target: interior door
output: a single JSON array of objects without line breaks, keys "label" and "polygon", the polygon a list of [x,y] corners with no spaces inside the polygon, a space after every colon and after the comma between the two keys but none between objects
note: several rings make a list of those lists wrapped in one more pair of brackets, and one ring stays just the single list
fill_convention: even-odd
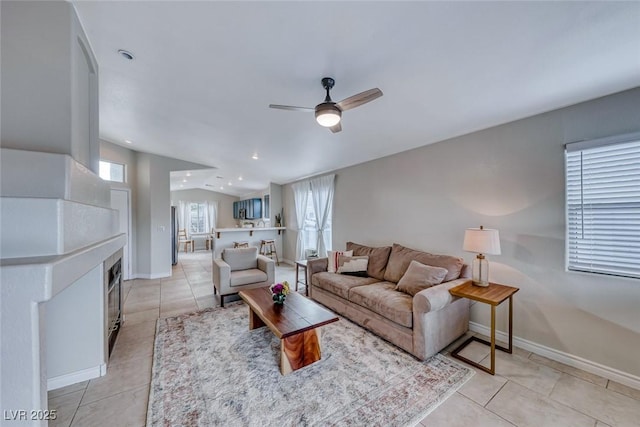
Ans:
[{"label": "interior door", "polygon": [[126,243],[123,249],[122,274],[124,280],[129,280],[131,275],[130,273],[131,239],[131,225],[130,220],[131,216],[130,205],[130,190],[126,189],[117,189],[111,188],[111,208],[118,210],[119,224],[119,233],[126,233]]}]

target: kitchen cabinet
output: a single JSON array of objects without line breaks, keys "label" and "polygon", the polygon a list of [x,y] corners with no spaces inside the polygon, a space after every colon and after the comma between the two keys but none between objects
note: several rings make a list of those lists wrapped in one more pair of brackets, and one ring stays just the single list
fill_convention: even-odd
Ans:
[{"label": "kitchen cabinet", "polygon": [[234,219],[258,219],[262,218],[262,198],[253,198],[245,200],[238,201],[233,203],[233,211]]}]

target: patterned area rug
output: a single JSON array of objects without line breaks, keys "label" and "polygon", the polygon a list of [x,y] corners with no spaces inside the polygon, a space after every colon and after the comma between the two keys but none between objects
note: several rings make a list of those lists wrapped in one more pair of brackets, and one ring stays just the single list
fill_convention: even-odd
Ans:
[{"label": "patterned area rug", "polygon": [[414,425],[452,394],[473,375],[473,371],[438,354],[426,362],[421,362],[371,333],[345,319],[322,327],[323,357],[321,361],[285,376],[279,372],[279,342],[267,328],[248,331],[248,307],[239,303],[223,309],[215,308],[192,314],[158,320],[152,377],[147,417],[147,426],[364,426],[395,426]]}]

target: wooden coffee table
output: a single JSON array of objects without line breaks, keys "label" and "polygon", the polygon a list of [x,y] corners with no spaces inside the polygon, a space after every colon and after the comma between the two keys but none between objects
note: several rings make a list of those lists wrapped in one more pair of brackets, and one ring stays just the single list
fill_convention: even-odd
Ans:
[{"label": "wooden coffee table", "polygon": [[321,340],[319,327],[340,320],[335,314],[312,301],[294,292],[289,293],[284,304],[280,306],[273,303],[271,293],[267,287],[240,291],[239,295],[249,306],[249,330],[267,326],[281,341],[280,360],[280,372],[284,375],[311,364],[321,359]]}]

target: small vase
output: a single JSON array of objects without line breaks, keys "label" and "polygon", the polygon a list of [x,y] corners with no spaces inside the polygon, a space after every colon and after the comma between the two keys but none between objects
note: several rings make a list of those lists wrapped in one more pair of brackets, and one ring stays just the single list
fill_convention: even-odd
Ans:
[{"label": "small vase", "polygon": [[283,305],[285,301],[286,297],[286,295],[280,293],[278,294],[273,294],[273,298],[274,304],[279,305]]}]

